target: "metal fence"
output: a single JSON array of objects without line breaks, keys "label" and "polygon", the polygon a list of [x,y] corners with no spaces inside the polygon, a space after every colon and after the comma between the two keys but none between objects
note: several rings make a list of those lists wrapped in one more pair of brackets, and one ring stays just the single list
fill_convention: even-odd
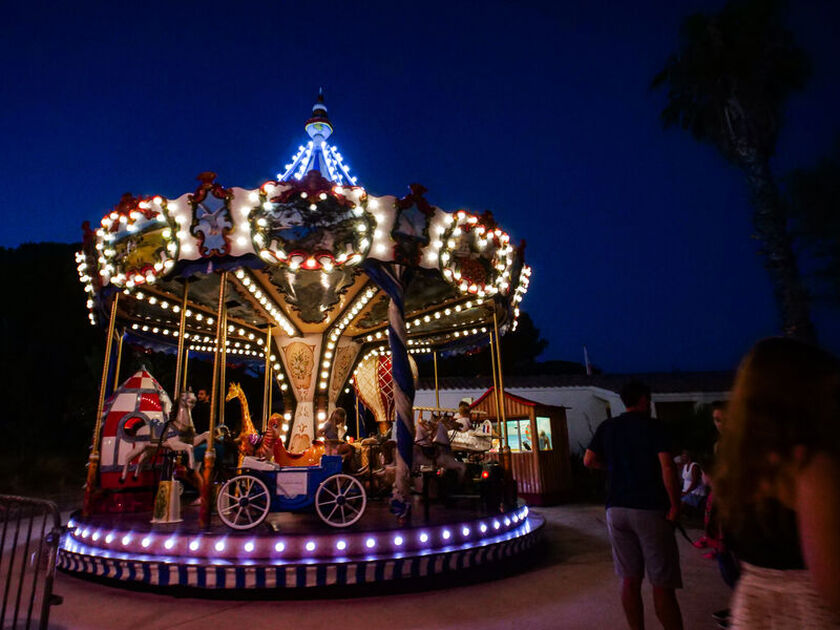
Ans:
[{"label": "metal fence", "polygon": [[52,593],[58,545],[61,533],[61,522],[57,506],[49,501],[9,495],[0,495],[0,581],[2,593],[2,607],[0,611],[0,630],[13,629],[47,628],[50,606],[60,604],[62,598]]}]

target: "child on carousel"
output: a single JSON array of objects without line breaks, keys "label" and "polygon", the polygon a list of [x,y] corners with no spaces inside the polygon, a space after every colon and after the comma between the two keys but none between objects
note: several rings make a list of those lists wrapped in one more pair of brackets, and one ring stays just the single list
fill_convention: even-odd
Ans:
[{"label": "child on carousel", "polygon": [[325,455],[341,455],[344,466],[351,461],[354,453],[354,447],[344,440],[347,431],[346,422],[346,411],[341,408],[336,408],[325,423],[321,426],[317,432],[317,437],[323,438],[325,445]]}]

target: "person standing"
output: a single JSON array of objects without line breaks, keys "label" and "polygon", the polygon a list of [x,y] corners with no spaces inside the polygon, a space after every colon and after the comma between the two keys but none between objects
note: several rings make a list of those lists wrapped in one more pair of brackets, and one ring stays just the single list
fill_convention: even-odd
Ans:
[{"label": "person standing", "polygon": [[759,628],[820,630],[840,627],[840,436],[840,360],[825,351],[792,338],[769,338],[758,342],[741,362],[729,404],[713,481],[726,543],[740,562],[741,573],[732,602],[731,629]]},{"label": "person standing", "polygon": [[197,398],[195,406],[192,412],[193,422],[197,435],[209,430],[210,418],[210,402],[207,389],[200,388],[197,393]]},{"label": "person standing", "polygon": [[634,380],[622,388],[621,397],[626,409],[625,413],[605,421],[599,426],[584,456],[584,466],[606,470],[608,487],[606,507],[606,519],[617,574],[622,578],[621,600],[629,627],[634,630],[645,628],[641,586],[645,573],[652,586],[656,615],[665,630],[681,630],[683,626],[675,589],[682,587],[679,557],[674,530],[680,507],[680,490],[668,436],[662,424],[650,416],[651,396],[649,386]]}]

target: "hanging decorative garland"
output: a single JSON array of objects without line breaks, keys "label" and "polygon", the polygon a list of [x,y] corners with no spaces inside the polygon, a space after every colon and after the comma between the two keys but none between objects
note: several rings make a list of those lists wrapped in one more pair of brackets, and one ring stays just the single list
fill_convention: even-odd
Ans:
[{"label": "hanging decorative garland", "polygon": [[465,294],[473,294],[479,297],[491,296],[500,293],[505,294],[509,292],[511,280],[510,276],[514,258],[509,235],[498,228],[491,213],[487,212],[480,217],[459,210],[454,216],[454,220],[441,238],[442,244],[440,252],[440,268],[444,278]]}]

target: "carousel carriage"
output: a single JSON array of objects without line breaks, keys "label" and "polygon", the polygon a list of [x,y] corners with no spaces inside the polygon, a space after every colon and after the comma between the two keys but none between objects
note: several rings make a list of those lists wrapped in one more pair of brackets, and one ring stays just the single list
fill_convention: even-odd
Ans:
[{"label": "carousel carriage", "polygon": [[287,511],[300,511],[314,506],[317,514],[324,523],[334,527],[346,527],[358,521],[364,513],[368,501],[364,487],[355,477],[342,473],[342,460],[341,456],[323,455],[318,465],[310,466],[280,466],[250,457],[244,459],[242,472],[226,482],[219,490],[216,502],[217,512],[221,520],[229,527],[240,530],[252,529],[263,522],[270,512]]}]

